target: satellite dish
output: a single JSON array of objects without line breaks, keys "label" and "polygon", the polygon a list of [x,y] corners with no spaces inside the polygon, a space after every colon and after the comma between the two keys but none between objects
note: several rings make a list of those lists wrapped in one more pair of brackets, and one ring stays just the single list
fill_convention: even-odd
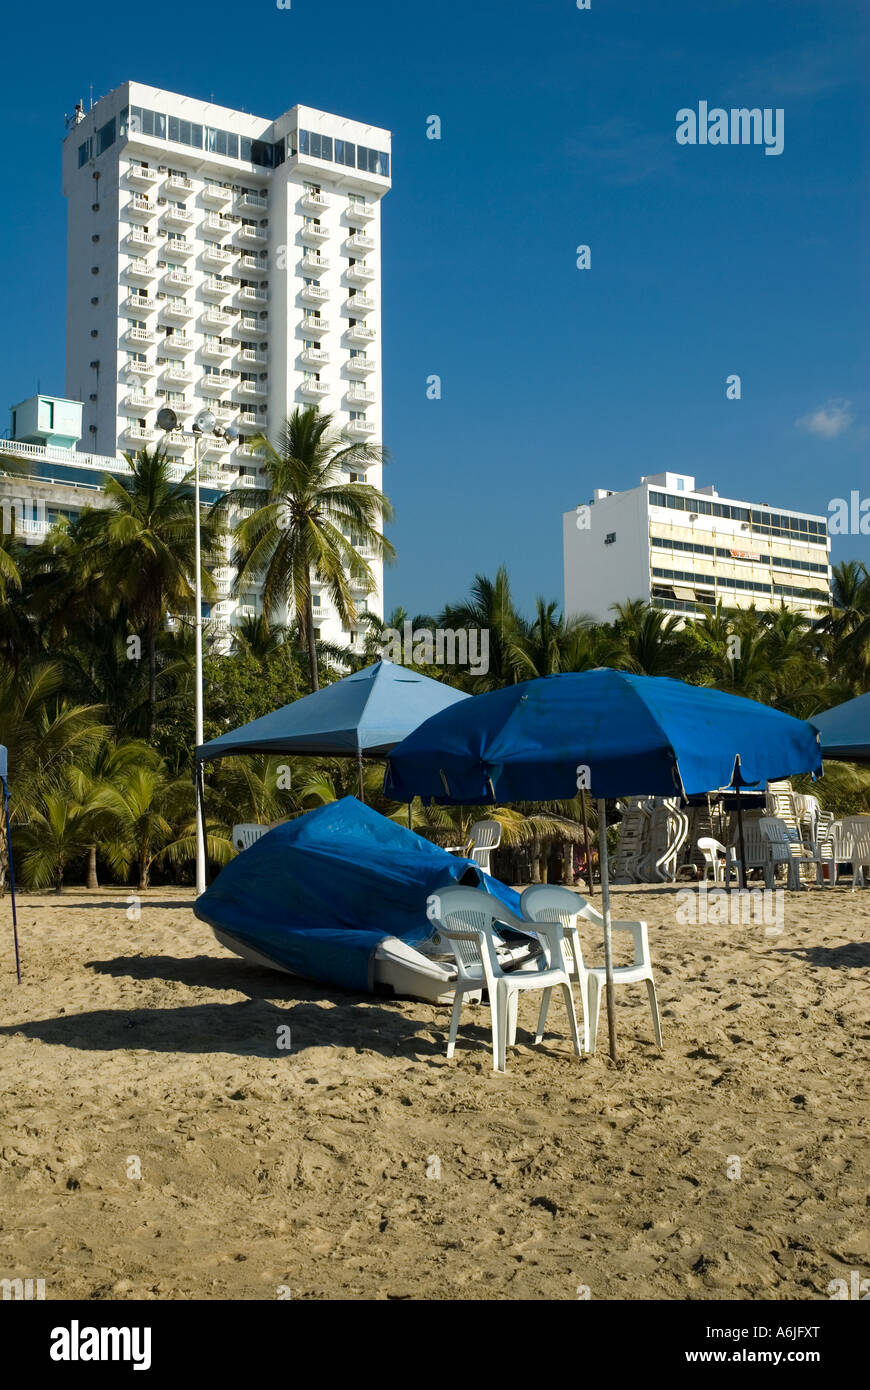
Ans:
[{"label": "satellite dish", "polygon": [[176,412],[170,408],[164,407],[158,412],[157,419],[157,424],[158,428],[165,432],[170,432],[178,429],[178,418]]}]

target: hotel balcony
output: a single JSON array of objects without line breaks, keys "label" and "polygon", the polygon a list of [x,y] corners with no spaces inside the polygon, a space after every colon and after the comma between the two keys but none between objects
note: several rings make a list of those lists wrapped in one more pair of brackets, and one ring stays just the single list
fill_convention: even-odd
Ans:
[{"label": "hotel balcony", "polygon": [[230,388],[233,384],[234,379],[232,375],[222,372],[215,372],[204,375],[201,379],[200,384],[200,389],[204,392],[217,392],[221,393]]},{"label": "hotel balcony", "polygon": [[159,436],[159,431],[155,429],[141,426],[136,424],[126,426],[124,432],[124,436],[129,442],[140,445],[144,445],[157,440]]},{"label": "hotel balcony", "polygon": [[376,336],[376,330],[363,324],[357,323],[348,327],[346,336],[349,342],[355,343],[367,343],[373,340]]},{"label": "hotel balcony", "polygon": [[310,250],[305,253],[299,266],[302,271],[318,274],[329,269],[330,261],[328,257],[322,256],[314,251]]},{"label": "hotel balcony", "polygon": [[348,222],[355,226],[363,226],[372,220],[375,216],[375,205],[368,203],[351,204],[346,208],[345,215]]},{"label": "hotel balcony", "polygon": [[354,284],[366,284],[375,278],[376,274],[375,270],[367,265],[363,261],[359,261],[352,265],[349,265],[345,273],[347,280]]},{"label": "hotel balcony", "polygon": [[194,401],[190,398],[185,397],[181,399],[167,400],[166,405],[170,408],[180,417],[186,416],[192,413],[194,409]]},{"label": "hotel balcony", "polygon": [[227,425],[232,423],[236,418],[236,408],[231,404],[226,404],[217,402],[212,405],[213,412],[218,423],[222,425]]},{"label": "hotel balcony", "polygon": [[364,253],[375,249],[375,240],[370,236],[361,232],[354,232],[347,238],[346,243],[348,250],[352,253],[360,252]]},{"label": "hotel balcony", "polygon": [[349,435],[356,438],[362,438],[369,437],[375,433],[376,427],[373,422],[366,420],[350,420],[344,427],[344,431]]},{"label": "hotel balcony", "polygon": [[201,315],[201,326],[208,328],[222,328],[231,326],[235,321],[235,315],[216,307],[210,307]]},{"label": "hotel balcony", "polygon": [[304,303],[315,304],[319,304],[327,302],[329,298],[329,291],[321,286],[313,285],[305,285],[300,292],[300,297]]},{"label": "hotel balcony", "polygon": [[158,408],[161,402],[159,398],[143,391],[133,390],[124,399],[125,408],[148,411]]},{"label": "hotel balcony", "polygon": [[128,295],[124,302],[124,306],[127,311],[146,312],[154,311],[157,307],[157,300],[150,296],[140,294],[135,292]]},{"label": "hotel balcony", "polygon": [[299,325],[299,330],[307,336],[317,337],[328,331],[329,327],[329,321],[319,315],[311,314],[304,316]]},{"label": "hotel balcony", "polygon": [[309,378],[302,381],[299,388],[300,394],[309,399],[320,399],[326,396],[329,392],[329,387],[327,383],[313,378]]},{"label": "hotel balcony", "polygon": [[167,270],[163,277],[163,284],[170,290],[174,288],[189,289],[193,284],[193,275],[190,273],[174,267]]},{"label": "hotel balcony", "polygon": [[301,360],[304,364],[312,366],[328,365],[330,356],[327,350],[310,348],[302,351],[301,356]]},{"label": "hotel balcony", "polygon": [[156,369],[155,364],[147,361],[134,361],[123,364],[121,370],[128,377],[144,377],[153,376]]},{"label": "hotel balcony", "polygon": [[133,195],[126,204],[124,210],[129,219],[138,222],[146,222],[158,212],[157,204],[142,195]]},{"label": "hotel balcony", "polygon": [[268,210],[268,196],[260,195],[246,193],[239,196],[236,203],[236,209],[240,214],[249,213],[260,213]]},{"label": "hotel balcony", "polygon": [[357,384],[352,384],[347,391],[347,400],[352,403],[368,404],[375,403],[377,398],[377,394],[374,390],[363,387]]},{"label": "hotel balcony", "polygon": [[141,258],[137,258],[130,261],[125,268],[125,275],[129,281],[144,284],[156,278],[157,272],[153,263]]},{"label": "hotel balcony", "polygon": [[147,328],[133,327],[129,327],[123,335],[123,340],[127,343],[134,346],[151,345],[157,341],[157,334],[152,330]]},{"label": "hotel balcony", "polygon": [[184,354],[192,350],[194,346],[194,340],[191,336],[181,333],[173,333],[165,336],[162,345],[164,351],[175,353]]},{"label": "hotel balcony", "polygon": [[137,187],[148,187],[154,185],[158,180],[159,176],[157,170],[132,163],[127,170],[126,177],[128,184]]},{"label": "hotel balcony", "polygon": [[376,302],[372,297],[362,294],[356,294],[348,297],[345,306],[351,316],[364,315],[372,311],[376,306]]},{"label": "hotel balcony", "polygon": [[212,276],[202,283],[201,289],[202,293],[210,298],[221,300],[225,298],[232,293],[235,286],[230,280]]},{"label": "hotel balcony", "polygon": [[233,231],[236,224],[230,219],[217,214],[209,214],[206,218],[202,229],[207,232],[212,232],[222,236]]},{"label": "hotel balcony", "polygon": [[191,369],[183,367],[178,364],[173,363],[167,365],[163,373],[162,380],[165,385],[170,386],[176,385],[183,386],[191,385],[194,380],[194,373]]},{"label": "hotel balcony", "polygon": [[162,304],[161,314],[162,318],[171,322],[187,322],[195,315],[195,309],[189,302],[182,298],[174,297]]},{"label": "hotel balcony", "polygon": [[257,289],[250,287],[241,287],[238,292],[238,299],[243,304],[265,304],[269,302],[269,295],[268,291]]},{"label": "hotel balcony", "polygon": [[264,246],[268,240],[268,230],[258,227],[244,225],[237,228],[237,237],[240,242],[245,245],[249,245]]},{"label": "hotel balcony", "polygon": [[168,207],[163,212],[161,221],[164,226],[176,228],[185,228],[191,226],[195,220],[195,216],[193,212],[183,208]]},{"label": "hotel balcony", "polygon": [[238,444],[236,451],[237,455],[247,463],[252,462],[262,464],[265,458],[265,452],[260,448],[253,448],[248,444]]},{"label": "hotel balcony", "polygon": [[125,242],[132,252],[137,252],[154,248],[158,243],[158,239],[156,235],[145,231],[138,227],[132,228],[125,238]]},{"label": "hotel balcony", "polygon": [[377,369],[377,365],[375,361],[364,354],[357,355],[359,356],[349,358],[346,364],[346,368],[349,374],[357,376],[365,376]]},{"label": "hotel balcony", "polygon": [[305,211],[316,215],[329,207],[330,203],[328,198],[321,193],[317,194],[307,191],[303,193],[300,201],[300,205]]},{"label": "hotel balcony", "polygon": [[239,257],[238,267],[240,275],[254,274],[261,275],[267,275],[269,271],[268,261],[259,258],[250,254],[244,254]]},{"label": "hotel balcony", "polygon": [[329,239],[329,231],[325,225],[313,223],[305,223],[302,228],[300,234],[302,242],[306,245],[315,247]]},{"label": "hotel balcony", "polygon": [[238,329],[240,335],[255,336],[264,336],[269,332],[268,323],[258,318],[243,317],[239,320]]},{"label": "hotel balcony", "polygon": [[193,181],[187,176],[175,174],[171,174],[166,178],[164,187],[167,192],[176,192],[185,195],[193,191],[194,187]]},{"label": "hotel balcony", "polygon": [[203,441],[201,457],[208,459],[220,459],[230,447],[230,441],[216,435],[207,435],[203,437]]},{"label": "hotel balcony", "polygon": [[269,360],[267,355],[253,351],[249,349],[241,349],[238,354],[238,362],[243,366],[267,366]]},{"label": "hotel balcony", "polygon": [[212,206],[224,206],[231,201],[233,194],[231,189],[217,184],[207,184],[202,191],[202,197],[204,202]]},{"label": "hotel balcony", "polygon": [[163,242],[162,252],[165,257],[187,257],[193,254],[195,250],[195,246],[192,240],[180,237],[169,237]]},{"label": "hotel balcony", "polygon": [[234,261],[233,253],[225,248],[209,243],[202,252],[202,261],[204,265],[220,269]]},{"label": "hotel balcony", "polygon": [[213,337],[207,339],[201,348],[201,354],[203,358],[212,361],[224,360],[231,355],[234,349],[233,344],[228,340]]},{"label": "hotel balcony", "polygon": [[268,384],[264,382],[243,381],[238,383],[237,388],[238,392],[243,396],[264,397],[268,395]]}]

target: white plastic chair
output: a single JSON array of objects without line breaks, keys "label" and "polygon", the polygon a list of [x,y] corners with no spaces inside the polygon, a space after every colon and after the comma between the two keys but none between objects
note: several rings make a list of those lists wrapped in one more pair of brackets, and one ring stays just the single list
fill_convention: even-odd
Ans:
[{"label": "white plastic chair", "polygon": [[858,885],[859,880],[862,887],[866,886],[864,869],[870,869],[870,822],[865,818],[848,818],[846,825],[851,842],[852,888],[853,893]]},{"label": "white plastic chair", "polygon": [[[565,935],[562,954],[572,977],[579,982],[584,1002],[584,1045],[587,1051],[595,1052],[601,999],[606,979],[604,967],[588,967],[584,963],[576,920],[581,917],[603,933],[603,916],[576,892],[556,885],[532,885],[522,893],[521,902],[524,918],[540,932],[548,923],[559,922]],[[614,967],[614,985],[645,982],[657,1046],[662,1047],[661,1022],[649,950],[647,924],[643,921],[611,920],[612,931],[631,931],[634,942],[634,960],[630,966]],[[544,998],[538,1023],[536,1042],[542,1038],[549,999]]]},{"label": "white plastic chair", "polygon": [[269,831],[270,826],[256,823],[243,823],[234,826],[232,830],[232,840],[233,846],[237,852],[241,852],[249,847]]},{"label": "white plastic chair", "polygon": [[453,1056],[464,994],[486,987],[490,1005],[494,1070],[506,1071],[506,1047],[515,1043],[517,996],[521,990],[543,990],[546,1003],[554,987],[562,987],[575,1053],[581,1056],[581,1047],[568,968],[562,953],[562,931],[558,925],[553,932],[545,933],[547,954],[526,968],[507,973],[500,966],[493,937],[499,922],[526,932],[529,924],[513,915],[497,898],[483,890],[455,885],[441,889],[432,896],[430,918],[453,951],[458,971],[447,1048],[448,1058]]},{"label": "white plastic chair", "polygon": [[491,873],[490,858],[492,851],[498,847],[501,841],[502,828],[499,822],[493,819],[486,819],[473,823],[468,840],[465,844],[446,846],[448,852],[461,854],[466,857],[473,858],[485,873]]},{"label": "white plastic chair", "polygon": [[730,850],[713,837],[702,837],[697,840],[697,848],[701,851],[704,861],[704,868],[702,876],[702,881],[706,882],[708,868],[712,868],[714,884],[720,882],[720,876],[723,883],[729,874],[731,858]]},{"label": "white plastic chair", "polygon": [[792,830],[780,817],[759,817],[760,830],[770,846],[771,857],[773,864],[784,863],[788,865],[788,887],[797,889],[801,888],[800,870],[802,865],[815,864],[817,883],[824,885],[821,854],[815,846],[808,848],[801,841],[797,830]]}]

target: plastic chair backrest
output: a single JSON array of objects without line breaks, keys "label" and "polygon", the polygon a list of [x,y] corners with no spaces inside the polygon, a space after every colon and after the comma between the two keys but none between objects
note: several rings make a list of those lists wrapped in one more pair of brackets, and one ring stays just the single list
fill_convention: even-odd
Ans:
[{"label": "plastic chair backrest", "polygon": [[473,849],[493,849],[498,847],[501,840],[502,828],[499,822],[493,819],[485,819],[474,823],[471,829],[471,838]]},{"label": "plastic chair backrest", "polygon": [[239,853],[248,848],[269,831],[269,826],[252,823],[235,825],[232,830],[232,841],[234,847]]},{"label": "plastic chair backrest", "polygon": [[475,967],[482,967],[487,983],[493,983],[503,973],[498,962],[493,936],[493,925],[497,920],[524,931],[526,923],[512,914],[508,908],[492,895],[481,889],[451,885],[436,891],[430,898],[430,917],[453,951],[458,970],[463,978],[471,978]]},{"label": "plastic chair backrest", "polygon": [[564,956],[564,961],[553,960],[553,964],[559,966],[563,964],[569,969],[574,957],[581,972],[585,969],[576,918],[584,915],[584,909],[588,907],[586,900],[569,889],[558,885],[530,885],[521,896],[521,906],[524,918],[531,924],[559,923],[563,930],[560,954]]}]

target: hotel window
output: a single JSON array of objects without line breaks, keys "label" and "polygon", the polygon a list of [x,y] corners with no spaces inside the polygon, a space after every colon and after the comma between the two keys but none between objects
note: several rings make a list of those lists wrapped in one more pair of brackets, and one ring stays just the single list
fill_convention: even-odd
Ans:
[{"label": "hotel window", "polygon": [[81,168],[91,157],[93,141],[93,137],[90,137],[78,147],[78,167]]},{"label": "hotel window", "polygon": [[347,141],[335,139],[335,162],[353,168],[356,164],[356,148],[355,144]]}]

